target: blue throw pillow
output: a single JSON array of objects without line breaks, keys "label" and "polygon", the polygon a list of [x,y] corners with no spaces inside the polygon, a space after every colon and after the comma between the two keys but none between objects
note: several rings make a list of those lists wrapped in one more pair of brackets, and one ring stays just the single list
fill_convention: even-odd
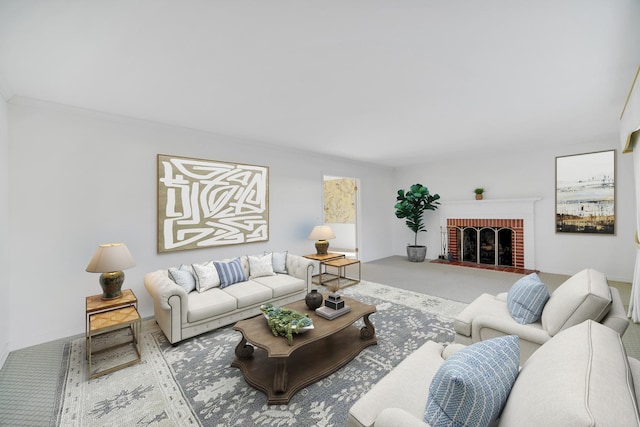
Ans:
[{"label": "blue throw pillow", "polygon": [[168,273],[169,277],[177,284],[181,286],[188,293],[196,289],[196,283],[195,278],[188,267],[182,265],[179,269],[173,268],[169,268]]},{"label": "blue throw pillow", "polygon": [[452,426],[488,426],[498,418],[505,404],[519,371],[519,353],[518,337],[513,335],[491,339],[470,345],[452,355],[444,362],[436,373],[429,388],[427,404],[424,415],[424,421],[433,427]]},{"label": "blue throw pillow", "polygon": [[214,264],[218,273],[220,280],[220,287],[224,288],[231,285],[235,283],[242,282],[247,280],[245,273],[239,258],[235,258],[234,260],[228,262],[214,261]]},{"label": "blue throw pillow", "polygon": [[507,303],[509,311],[514,319],[521,324],[529,324],[535,322],[540,319],[545,305],[549,299],[550,295],[545,285],[535,272],[518,280],[510,289],[507,296]]},{"label": "blue throw pillow", "polygon": [[[272,261],[273,271],[276,273],[280,273],[287,274],[286,262],[288,251],[282,252],[275,252],[271,253],[272,257]],[[266,251],[265,254],[269,254]]]}]

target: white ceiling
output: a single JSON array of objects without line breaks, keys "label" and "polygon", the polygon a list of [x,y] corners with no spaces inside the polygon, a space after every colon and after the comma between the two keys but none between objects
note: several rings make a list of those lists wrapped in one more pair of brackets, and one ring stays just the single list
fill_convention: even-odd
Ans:
[{"label": "white ceiling", "polygon": [[436,160],[461,153],[472,155],[483,150],[523,150],[617,138],[620,114],[640,60],[640,0],[250,0],[0,0],[0,88],[5,98],[26,97],[344,157],[389,166]]}]

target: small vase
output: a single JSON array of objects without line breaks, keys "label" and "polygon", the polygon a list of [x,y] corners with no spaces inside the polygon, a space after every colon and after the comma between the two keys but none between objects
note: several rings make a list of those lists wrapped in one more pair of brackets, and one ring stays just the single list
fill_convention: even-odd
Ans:
[{"label": "small vase", "polygon": [[483,200],[483,194],[476,194],[475,198],[477,199],[475,200]]},{"label": "small vase", "polygon": [[305,302],[309,309],[314,310],[322,306],[323,298],[322,294],[317,291],[315,289],[311,291],[311,292],[307,294],[305,298]]}]

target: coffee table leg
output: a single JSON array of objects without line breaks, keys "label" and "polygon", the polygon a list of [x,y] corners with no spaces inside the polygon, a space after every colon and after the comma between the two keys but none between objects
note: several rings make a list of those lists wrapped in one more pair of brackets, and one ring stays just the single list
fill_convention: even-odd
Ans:
[{"label": "coffee table leg", "polygon": [[287,387],[287,358],[276,358],[276,365],[274,373],[273,386],[275,393],[282,393],[286,391]]},{"label": "coffee table leg", "polygon": [[252,345],[248,345],[246,339],[243,335],[242,338],[240,342],[236,347],[235,352],[236,356],[241,359],[248,359],[252,357],[254,351],[254,347]]},{"label": "coffee table leg", "polygon": [[371,339],[375,337],[375,329],[373,324],[369,319],[369,314],[366,314],[363,318],[363,320],[365,324],[360,330],[360,335],[362,339]]}]

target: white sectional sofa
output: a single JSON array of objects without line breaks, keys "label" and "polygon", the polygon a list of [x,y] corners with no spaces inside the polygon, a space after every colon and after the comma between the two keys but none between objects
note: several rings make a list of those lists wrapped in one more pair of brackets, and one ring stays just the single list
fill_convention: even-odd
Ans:
[{"label": "white sectional sofa", "polygon": [[[146,274],[144,278],[145,287],[153,299],[155,319],[161,329],[172,344],[217,328],[260,314],[259,307],[263,304],[283,305],[303,299],[311,289],[313,269],[312,261],[301,256],[280,252],[213,261],[159,270]],[[229,270],[229,266],[236,267],[240,264],[242,272]],[[225,271],[232,271],[228,275]]]},{"label": "white sectional sofa", "polygon": [[[497,421],[491,425],[520,427],[611,426],[640,426],[637,397],[640,392],[640,361],[627,357],[619,334],[610,328],[591,320],[563,330],[551,338],[526,361],[519,371]],[[423,420],[432,381],[445,360],[463,349],[484,344],[477,343],[467,347],[461,344],[445,346],[429,341],[403,361],[352,406],[348,415],[347,427],[420,427],[429,426]]]}]

